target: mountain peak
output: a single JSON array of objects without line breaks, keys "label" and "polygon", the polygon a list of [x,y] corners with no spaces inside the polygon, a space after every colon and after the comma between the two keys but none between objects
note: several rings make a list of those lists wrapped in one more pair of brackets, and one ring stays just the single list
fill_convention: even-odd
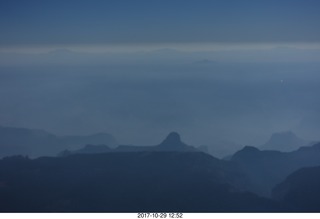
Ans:
[{"label": "mountain peak", "polygon": [[296,136],[296,134],[291,131],[284,131],[286,132],[273,133],[269,140],[263,145],[262,144],[261,149],[266,150],[275,150],[282,151],[286,152],[293,151],[306,144],[307,144],[307,141]]},{"label": "mountain peak", "polygon": [[176,132],[172,132],[170,133],[169,133],[165,140],[166,141],[173,142],[177,142],[175,143],[181,142],[181,138],[179,134]]},{"label": "mountain peak", "polygon": [[181,140],[180,135],[176,132],[173,132],[169,133],[165,140],[158,146],[165,147],[172,147],[174,148],[179,147],[186,146]]}]

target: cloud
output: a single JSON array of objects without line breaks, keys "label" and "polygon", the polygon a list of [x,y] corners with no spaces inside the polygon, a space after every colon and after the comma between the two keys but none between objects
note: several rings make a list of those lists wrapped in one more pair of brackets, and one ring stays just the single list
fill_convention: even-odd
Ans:
[{"label": "cloud", "polygon": [[227,45],[224,47],[215,47],[211,45],[213,49],[209,49],[210,44],[206,50],[201,47],[194,47],[187,45],[178,49],[180,45],[171,45],[172,48],[161,47],[154,49],[156,47],[143,47],[144,49],[135,48],[135,49],[120,50],[114,49],[113,51],[107,50],[102,52],[98,52],[90,49],[84,50],[80,48],[74,50],[70,49],[57,49],[36,53],[27,51],[34,51],[30,48],[26,50],[18,52],[13,51],[0,53],[0,65],[4,66],[25,65],[109,65],[132,64],[132,65],[153,63],[154,64],[170,65],[201,64],[205,59],[207,64],[213,64],[217,62],[267,63],[284,63],[288,62],[313,63],[320,62],[320,49],[318,44],[312,44],[285,46],[279,46],[275,45],[265,45],[247,46],[242,47],[237,45]]}]

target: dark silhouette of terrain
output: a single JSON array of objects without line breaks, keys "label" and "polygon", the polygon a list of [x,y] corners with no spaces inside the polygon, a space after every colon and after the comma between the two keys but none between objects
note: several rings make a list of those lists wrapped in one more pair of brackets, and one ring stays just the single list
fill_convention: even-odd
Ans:
[{"label": "dark silhouette of terrain", "polygon": [[112,152],[112,149],[106,145],[93,145],[89,144],[84,147],[77,150],[72,150],[74,151],[69,150],[65,150],[59,153],[58,156],[68,156],[74,154],[92,154],[103,153]]},{"label": "dark silhouette of terrain", "polygon": [[117,144],[115,139],[111,134],[101,133],[92,135],[84,136],[57,136],[42,130],[20,128],[4,127],[0,126],[0,158],[5,156],[20,155],[27,155],[31,157],[48,156],[52,156],[65,149],[72,149],[88,144],[105,144],[111,147],[115,147]]},{"label": "dark silhouette of terrain", "polygon": [[303,167],[309,167],[316,166],[320,165],[320,143],[315,144],[315,145],[307,147],[302,147],[295,151],[291,152],[267,151],[261,151],[255,147],[247,146],[233,155],[231,160],[239,165],[239,166],[249,178],[253,186],[248,189],[253,192],[265,196],[269,197],[271,195],[271,191],[274,186],[281,182],[290,174],[299,169]]},{"label": "dark silhouette of terrain", "polygon": [[101,153],[114,152],[145,152],[149,151],[149,152],[172,151],[178,151],[182,152],[191,151],[199,151],[199,150],[182,142],[179,134],[175,132],[171,132],[165,139],[164,141],[157,145],[151,146],[144,146],[124,145],[120,145],[117,147],[113,149],[110,148],[106,145],[87,145],[83,148],[76,150],[72,151],[68,150],[65,150],[59,153],[58,156],[67,156],[71,154]]},{"label": "dark silhouette of terrain", "polygon": [[273,198],[286,204],[288,208],[292,209],[292,211],[305,212],[320,212],[320,166],[313,167],[303,168],[298,170],[291,174],[281,183],[274,188],[272,194]]},{"label": "dark silhouette of terrain", "polygon": [[[320,143],[310,146],[302,147],[293,152],[262,151],[254,147],[248,146],[237,152],[228,160],[221,160],[214,157],[182,142],[179,133],[171,132],[159,145],[147,146],[138,146],[122,145],[115,148],[110,147],[105,144],[88,144],[84,147],[76,150],[65,150],[60,152],[58,157],[43,157],[32,159],[22,155],[7,157],[0,160],[0,212],[296,212],[319,212],[317,205],[319,201],[320,167],[310,168],[303,168],[308,167],[320,166]],[[13,131],[9,129],[7,139],[13,139],[13,136],[21,136],[28,142],[39,146],[49,142],[46,146],[60,138],[43,131],[19,129]],[[83,141],[76,138],[63,138],[69,145],[73,142],[77,144]],[[92,136],[92,141],[99,139]],[[101,139],[105,139],[102,133]]]},{"label": "dark silhouette of terrain", "polygon": [[128,152],[133,151],[199,151],[194,147],[190,146],[182,142],[179,134],[175,132],[171,132],[159,145],[151,146],[141,146],[123,145],[119,145],[116,149],[116,151]]},{"label": "dark silhouette of terrain", "polygon": [[243,192],[236,185],[245,184],[245,178],[232,163],[219,160],[201,152],[124,152],[116,153],[92,154],[77,154],[64,157],[45,157],[34,159],[30,159],[20,156],[0,159],[0,212],[7,212],[261,212],[280,211],[279,206],[273,201],[259,197],[251,193]]}]

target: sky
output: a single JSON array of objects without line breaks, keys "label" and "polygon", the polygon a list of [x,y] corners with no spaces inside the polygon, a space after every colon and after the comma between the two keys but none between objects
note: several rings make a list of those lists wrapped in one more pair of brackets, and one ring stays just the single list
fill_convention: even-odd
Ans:
[{"label": "sky", "polygon": [[319,43],[320,33],[318,26],[320,15],[319,11],[320,3],[316,0],[245,0],[241,1],[229,0],[166,0],[162,1],[138,0],[134,1],[124,0],[67,0],[59,0],[55,1],[41,0],[20,1],[16,0],[0,0],[0,46],[29,46],[103,44],[134,44],[201,43],[290,43]]},{"label": "sky", "polygon": [[320,2],[315,0],[232,0],[152,0],[89,0],[58,0],[54,1],[44,0],[0,0],[0,125],[44,129],[57,134],[91,134],[97,132],[113,133],[120,143],[149,145],[159,143],[170,131],[179,131],[186,142],[194,145],[211,144],[221,139],[245,145],[261,145],[275,132],[292,130],[305,139],[318,140],[320,107],[319,97],[320,76]]}]

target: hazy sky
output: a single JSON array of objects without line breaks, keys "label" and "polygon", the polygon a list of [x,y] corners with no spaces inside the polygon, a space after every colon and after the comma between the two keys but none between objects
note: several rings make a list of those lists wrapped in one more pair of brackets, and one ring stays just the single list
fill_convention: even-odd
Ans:
[{"label": "hazy sky", "polygon": [[0,0],[0,46],[27,45],[74,44],[126,44],[195,43],[220,42],[238,43],[295,42],[319,42],[320,34],[319,24],[320,16],[319,12],[320,2],[316,0],[236,0],[144,0],[53,0]]},{"label": "hazy sky", "polygon": [[[319,93],[320,81],[319,71],[320,67],[320,0],[184,0],[53,0],[0,0],[0,125],[41,128],[60,134],[85,134],[103,131],[113,134],[123,143],[146,144],[158,143],[169,131],[180,131],[191,144],[211,144],[217,137],[243,144],[262,144],[273,132],[291,130],[308,139],[318,140],[320,107]],[[115,53],[107,49],[112,47],[133,49]]]}]

